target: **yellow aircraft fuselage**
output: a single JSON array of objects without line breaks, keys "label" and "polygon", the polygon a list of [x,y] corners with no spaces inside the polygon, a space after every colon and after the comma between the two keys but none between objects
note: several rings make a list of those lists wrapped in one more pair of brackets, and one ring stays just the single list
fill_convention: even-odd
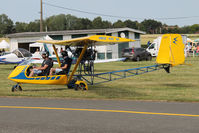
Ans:
[{"label": "yellow aircraft fuselage", "polygon": [[20,83],[38,84],[48,84],[59,85],[63,85],[68,84],[68,80],[67,75],[58,75],[46,76],[42,76],[30,77],[26,75],[28,67],[29,67],[29,65],[25,65],[23,66],[17,66],[12,72],[9,76],[8,79],[9,79],[15,82]]}]

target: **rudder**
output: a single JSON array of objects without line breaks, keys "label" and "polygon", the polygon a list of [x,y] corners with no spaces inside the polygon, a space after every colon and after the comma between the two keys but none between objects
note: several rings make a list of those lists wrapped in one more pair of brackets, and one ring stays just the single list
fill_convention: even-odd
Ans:
[{"label": "rudder", "polygon": [[179,34],[164,34],[162,37],[160,46],[158,54],[156,61],[159,64],[170,64],[172,66],[181,65],[179,64],[184,64],[185,58],[184,53],[184,49],[185,45],[184,47],[182,36]]}]

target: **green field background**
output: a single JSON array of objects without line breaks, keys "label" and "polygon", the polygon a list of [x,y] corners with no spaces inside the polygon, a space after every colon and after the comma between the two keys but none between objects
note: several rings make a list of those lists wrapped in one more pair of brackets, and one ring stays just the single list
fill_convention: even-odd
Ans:
[{"label": "green field background", "polygon": [[[0,65],[0,96],[6,96],[29,97],[37,97],[60,98],[70,98],[103,99],[116,99],[139,100],[144,100],[167,101],[186,101],[199,102],[199,84],[198,80],[199,76],[199,57],[189,57],[185,59],[188,65],[182,65],[175,67],[171,68],[171,73],[167,73],[163,70],[159,70],[157,71],[131,77],[119,80],[109,82],[101,84],[90,86],[88,91],[76,91],[72,89],[67,89],[67,86],[55,85],[40,85],[26,84],[22,85],[23,91],[21,92],[11,92],[11,88],[15,83],[7,79],[8,75],[13,69],[14,65]],[[155,64],[155,57],[153,61],[131,62],[121,62],[101,63],[95,65],[95,69],[96,73],[103,72],[133,68],[147,66]]]}]

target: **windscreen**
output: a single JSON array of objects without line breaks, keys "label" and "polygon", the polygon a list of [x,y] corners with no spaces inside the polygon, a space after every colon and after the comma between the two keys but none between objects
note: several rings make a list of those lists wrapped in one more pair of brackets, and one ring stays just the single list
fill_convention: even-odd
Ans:
[{"label": "windscreen", "polygon": [[23,58],[22,53],[17,49],[12,52],[13,53],[19,58]]},{"label": "windscreen", "polygon": [[28,50],[21,48],[17,49],[21,52],[24,57],[31,57],[32,55]]}]

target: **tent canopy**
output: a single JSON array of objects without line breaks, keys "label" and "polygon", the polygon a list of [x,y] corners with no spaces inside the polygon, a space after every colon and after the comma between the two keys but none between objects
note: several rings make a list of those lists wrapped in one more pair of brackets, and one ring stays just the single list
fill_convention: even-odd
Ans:
[{"label": "tent canopy", "polygon": [[0,49],[6,49],[10,47],[10,44],[8,43],[4,40],[3,39],[0,43]]}]

